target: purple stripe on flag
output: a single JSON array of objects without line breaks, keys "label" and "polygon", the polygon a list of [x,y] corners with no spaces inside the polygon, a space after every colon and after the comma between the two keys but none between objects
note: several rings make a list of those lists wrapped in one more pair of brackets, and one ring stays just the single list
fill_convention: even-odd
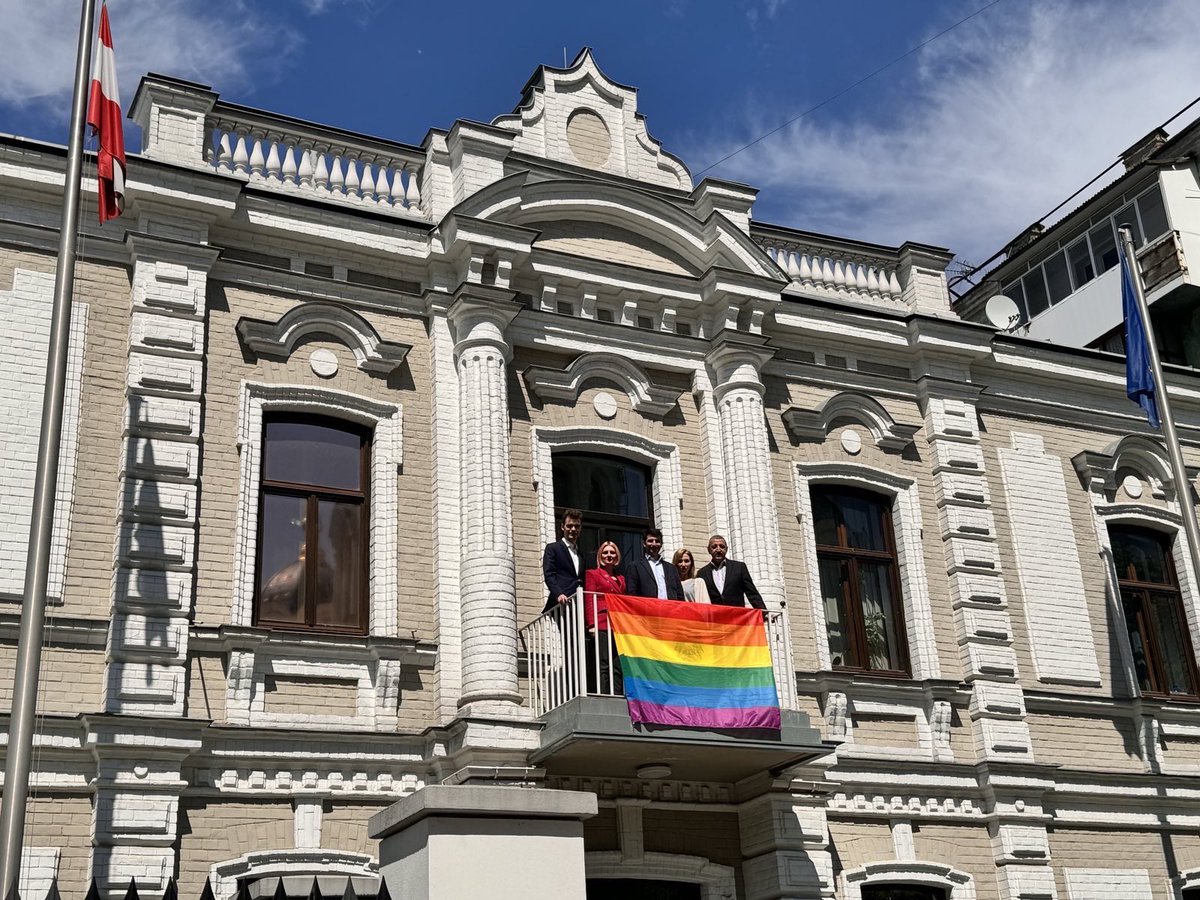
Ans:
[{"label": "purple stripe on flag", "polygon": [[768,728],[777,730],[781,729],[781,714],[778,706],[767,706],[720,708],[706,708],[659,704],[647,701],[628,699],[631,721],[640,723],[719,729],[754,728]]}]

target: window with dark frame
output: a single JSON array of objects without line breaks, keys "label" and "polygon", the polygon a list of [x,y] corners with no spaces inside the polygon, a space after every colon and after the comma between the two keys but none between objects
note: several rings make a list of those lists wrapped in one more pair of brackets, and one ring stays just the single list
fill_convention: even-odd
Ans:
[{"label": "window with dark frame", "polygon": [[651,468],[624,458],[610,455],[578,452],[553,453],[553,475],[556,522],[560,522],[563,511],[568,508],[579,508],[583,514],[583,527],[579,542],[584,568],[595,567],[595,554],[601,542],[612,540],[620,548],[623,560],[631,560],[641,553],[643,531],[654,524]]},{"label": "window with dark frame", "polygon": [[1113,525],[1109,531],[1128,637],[1141,690],[1146,694],[1177,698],[1198,699],[1196,666],[1168,535],[1150,529]]},{"label": "window with dark frame", "polygon": [[834,668],[859,670],[898,675],[909,673],[909,661],[890,498],[862,490],[838,486],[812,488],[813,520],[831,660]]},{"label": "window with dark frame", "polygon": [[352,423],[322,417],[289,414],[266,416],[263,425],[254,624],[271,627],[362,634],[368,629],[368,568],[370,429]]},{"label": "window with dark frame", "polygon": [[861,890],[862,900],[946,900],[947,894],[944,888],[915,884],[876,884],[872,885],[864,885]]}]

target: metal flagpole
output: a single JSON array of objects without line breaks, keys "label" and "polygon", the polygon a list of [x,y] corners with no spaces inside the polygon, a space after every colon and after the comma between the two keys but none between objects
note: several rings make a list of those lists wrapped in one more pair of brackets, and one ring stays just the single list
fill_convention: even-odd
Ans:
[{"label": "metal flagpole", "polygon": [[1200,534],[1185,465],[1165,383],[1139,267],[1135,256],[1131,229],[1123,224],[1118,230],[1138,309],[1145,333],[1151,371],[1155,387],[1155,400],[1160,416],[1164,440],[1170,461],[1193,570],[1200,577]]},{"label": "metal flagpole", "polygon": [[29,542],[5,771],[3,806],[0,815],[0,896],[8,898],[18,885],[30,775],[36,701],[45,619],[45,610],[66,375],[80,199],[86,107],[88,94],[95,0],[82,0],[58,255]]}]

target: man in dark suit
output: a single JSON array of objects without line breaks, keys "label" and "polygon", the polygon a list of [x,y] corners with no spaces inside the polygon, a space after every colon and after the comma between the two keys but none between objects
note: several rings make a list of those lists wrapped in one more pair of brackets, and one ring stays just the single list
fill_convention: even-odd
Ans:
[{"label": "man in dark suit", "polygon": [[626,593],[630,595],[656,599],[684,600],[684,595],[682,584],[676,566],[662,559],[661,554],[663,544],[661,531],[656,528],[648,528],[643,535],[644,556],[626,565]]},{"label": "man in dark suit", "polygon": [[710,602],[714,604],[737,606],[750,606],[760,609],[765,609],[763,598],[755,586],[746,565],[738,560],[727,559],[728,545],[724,536],[714,535],[709,539],[707,548],[712,561],[701,568],[697,575],[703,579],[709,595]]},{"label": "man in dark suit", "polygon": [[578,542],[582,527],[582,512],[577,509],[566,509],[563,514],[561,524],[562,538],[545,546],[542,564],[544,580],[549,595],[542,612],[548,611],[573,598],[582,585],[584,566],[580,557]]}]

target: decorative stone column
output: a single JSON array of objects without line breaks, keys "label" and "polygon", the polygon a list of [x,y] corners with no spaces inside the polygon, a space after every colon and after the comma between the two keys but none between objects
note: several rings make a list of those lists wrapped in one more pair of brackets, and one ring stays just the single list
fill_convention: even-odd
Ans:
[{"label": "decorative stone column", "polygon": [[761,368],[774,354],[761,338],[724,332],[715,339],[707,358],[719,417],[721,448],[725,474],[728,509],[730,556],[745,562],[769,606],[776,607],[784,599],[779,530],[772,474],[772,467],[763,402],[765,391],[760,375]]},{"label": "decorative stone column", "polygon": [[512,352],[504,332],[522,306],[512,301],[510,291],[476,285],[464,286],[448,313],[455,340],[454,355],[459,384],[461,452],[461,550],[462,692],[458,707],[469,707],[472,713],[515,714],[521,702],[518,683],[515,572],[512,550],[509,418],[506,369]]}]

